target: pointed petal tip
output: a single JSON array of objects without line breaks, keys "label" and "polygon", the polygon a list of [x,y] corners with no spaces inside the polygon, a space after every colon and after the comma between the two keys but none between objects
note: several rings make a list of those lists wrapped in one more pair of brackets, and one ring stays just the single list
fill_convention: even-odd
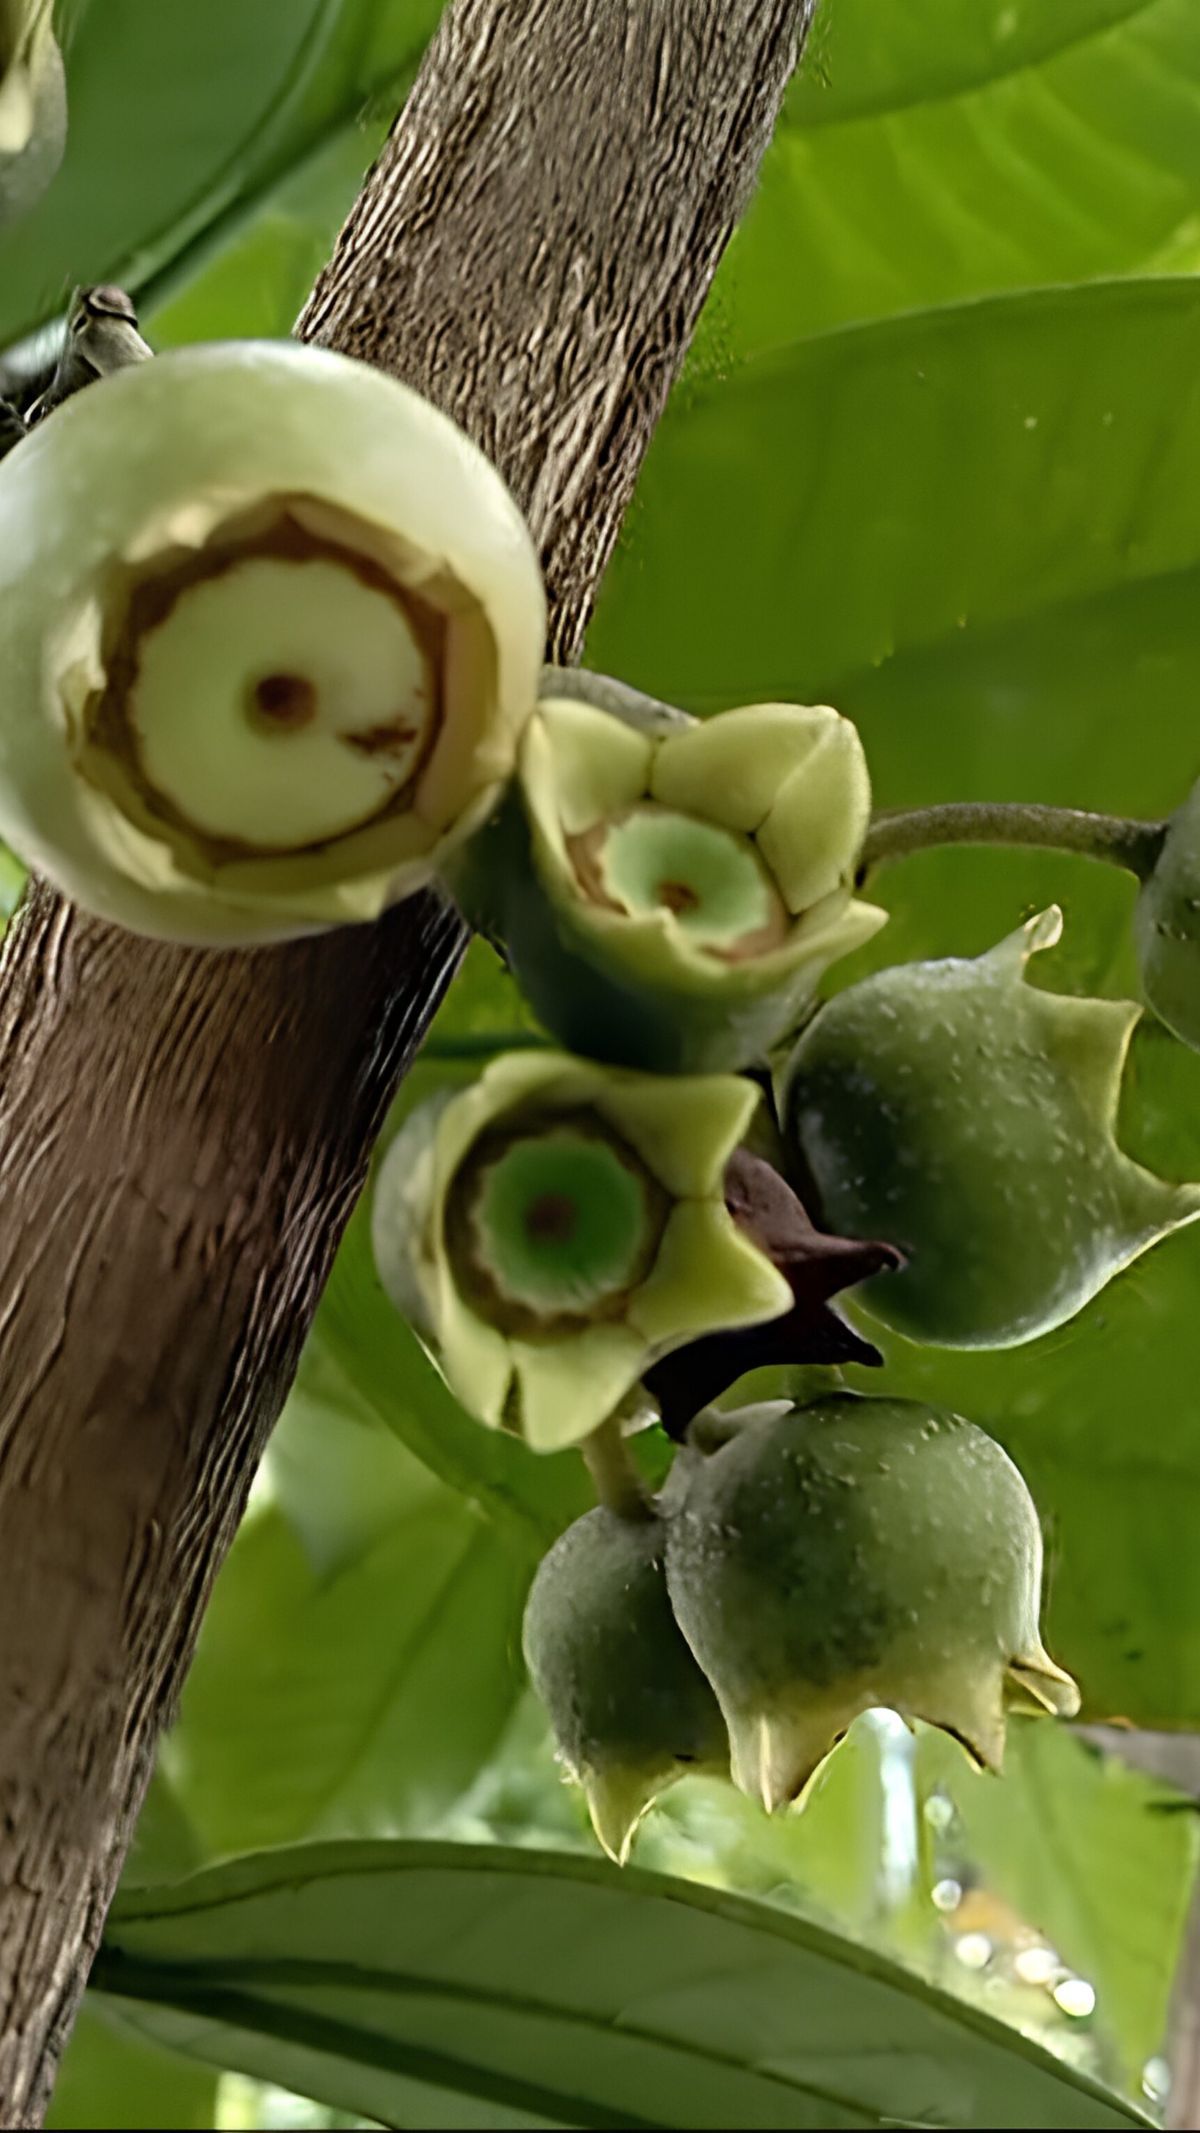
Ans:
[{"label": "pointed petal tip", "polygon": [[760,1804],[768,1815],[775,1815],[803,1801],[833,1742],[814,1756],[810,1744],[798,1728],[761,1714],[730,1726],[731,1768],[735,1786],[747,1796]]},{"label": "pointed petal tip", "polygon": [[618,1767],[603,1771],[589,1771],[580,1774],[578,1780],[584,1791],[594,1835],[609,1859],[620,1868],[628,1863],[638,1828],[662,1787],[662,1780],[649,1780],[641,1773]]},{"label": "pointed petal tip", "polygon": [[1032,1652],[1016,1657],[1008,1664],[1006,1685],[1012,1705],[1033,1714],[1045,1713],[1070,1720],[1078,1713],[1081,1703],[1079,1686],[1071,1675],[1057,1665],[1040,1645]]}]

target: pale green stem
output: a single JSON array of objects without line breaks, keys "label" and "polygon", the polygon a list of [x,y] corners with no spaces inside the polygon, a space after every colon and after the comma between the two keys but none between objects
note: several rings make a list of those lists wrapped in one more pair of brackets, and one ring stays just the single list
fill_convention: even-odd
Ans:
[{"label": "pale green stem", "polygon": [[655,1515],[651,1499],[634,1462],[619,1421],[616,1417],[610,1417],[581,1442],[580,1448],[601,1504],[621,1518],[638,1521],[649,1521]]},{"label": "pale green stem", "polygon": [[645,694],[614,678],[577,667],[561,668],[547,665],[543,667],[538,691],[540,699],[564,699],[586,703],[651,736],[664,735],[695,722],[678,708]]},{"label": "pale green stem", "polygon": [[871,822],[860,863],[863,871],[920,850],[946,845],[985,844],[1049,848],[1074,853],[1123,867],[1144,881],[1154,869],[1168,827],[1164,822],[1133,819],[1033,803],[979,803],[967,802],[880,814]]}]

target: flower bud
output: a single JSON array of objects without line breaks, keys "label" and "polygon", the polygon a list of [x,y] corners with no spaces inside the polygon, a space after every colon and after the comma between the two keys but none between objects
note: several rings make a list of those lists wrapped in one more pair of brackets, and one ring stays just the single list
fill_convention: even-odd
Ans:
[{"label": "flower bud", "polygon": [[981,1765],[1000,1767],[1008,1709],[1074,1714],[1080,1700],[1074,1683],[1046,1655],[1038,1634],[1043,1550],[1036,1511],[1018,1469],[996,1443],[967,1421],[919,1403],[844,1395],[753,1421],[692,1469],[684,1498],[668,1525],[667,1578],[674,1615],[720,1703],[729,1730],[735,1783],[771,1811],[799,1796],[827,1754],[861,1711],[880,1704],[953,1733]]},{"label": "flower bud", "polygon": [[204,943],[271,940],[374,916],[430,878],[444,851],[481,821],[509,773],[519,732],[534,701],[545,626],[540,574],[524,522],[492,467],[442,414],[376,370],[310,346],[245,343],[194,348],[125,367],[64,402],[0,468],[0,652],[7,680],[0,712],[0,836],[64,892],[98,915],[150,934]]},{"label": "flower bud", "polygon": [[893,966],[844,991],[824,1007],[797,1044],[783,1081],[787,1123],[818,1190],[825,1221],[848,1236],[887,1236],[905,1256],[904,1269],[862,1287],[860,1300],[877,1319],[914,1339],[951,1347],[999,1348],[1026,1342],[1068,1320],[1139,1254],[1200,1213],[1200,1191],[1164,1182],[1123,1154],[1114,1138],[1119,1091],[1136,1005],[1048,993],[1025,982],[1028,958],[1059,939],[1062,914],[1052,908],[979,958]]},{"label": "flower bud", "polygon": [[667,1073],[739,1067],[755,1059],[795,1024],[827,966],[871,937],[886,914],[852,898],[851,883],[869,816],[868,774],[855,728],[830,708],[764,703],[709,718],[640,727],[582,700],[543,699],[522,740],[516,780],[497,819],[456,864],[451,883],[471,920],[501,943],[527,999],[554,1035],[578,1053]]},{"label": "flower bud", "polygon": [[483,1423],[518,1431],[538,1451],[580,1442],[624,1403],[650,1363],[710,1330],[767,1321],[791,1307],[792,1289],[767,1254],[739,1229],[724,1203],[723,1174],[760,1098],[752,1084],[735,1077],[697,1077],[673,1081],[605,1069],[555,1053],[529,1050],[495,1059],[473,1087],[413,1114],[379,1166],[371,1218],[375,1257],[383,1286],[429,1347],[456,1395]]},{"label": "flower bud", "polygon": [[720,1709],[673,1618],[663,1568],[664,1530],[658,1519],[628,1520],[601,1506],[578,1520],[563,1533],[540,1565],[530,1592],[524,1623],[524,1653],[534,1686],[549,1714],[564,1767],[584,1789],[597,1838],[612,1858],[624,1865],[638,1822],[665,1788],[689,1771],[728,1775],[728,1744]]}]

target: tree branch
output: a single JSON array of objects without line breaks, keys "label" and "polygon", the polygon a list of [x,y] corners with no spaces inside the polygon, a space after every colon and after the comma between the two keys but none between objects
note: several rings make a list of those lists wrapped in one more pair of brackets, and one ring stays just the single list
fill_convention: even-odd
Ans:
[{"label": "tree branch", "polygon": [[[130,938],[87,920],[35,885],[9,933],[0,963],[0,2097],[7,2125],[38,2123],[116,1880],[161,1728],[171,1715],[213,1577],[231,1539],[385,1111],[457,964],[464,937],[457,919],[431,895],[411,900],[377,926],[255,955],[200,955]],[[497,461],[530,516],[549,574],[554,656],[575,658],[600,574],[713,272],[766,144],[813,0],[452,0],[401,122],[367,182],[298,330],[393,370],[451,411]]]}]

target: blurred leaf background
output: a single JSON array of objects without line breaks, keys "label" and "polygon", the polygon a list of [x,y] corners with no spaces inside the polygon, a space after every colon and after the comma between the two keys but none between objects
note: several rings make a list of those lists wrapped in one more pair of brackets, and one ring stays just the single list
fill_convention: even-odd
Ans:
[{"label": "blurred leaf background", "polygon": [[[698,711],[765,696],[833,701],[861,724],[880,805],[1020,796],[1150,814],[1170,809],[1200,768],[1200,13],[1193,0],[825,0],[752,206],[726,257],[644,475],[589,639],[589,661]],[[179,1722],[164,1747],[127,1878],[131,1888],[177,1879],[233,1854],[336,1840],[590,1850],[521,1677],[519,1612],[538,1553],[588,1499],[576,1462],[534,1459],[464,1416],[380,1295],[361,1209],[350,1228],[287,1410],[215,1596]],[[997,1784],[881,1715],[856,1727],[801,1816],[777,1823],[701,1780],[680,1787],[645,1829],[637,1859],[681,1882],[739,1894],[895,1959],[915,1981],[954,1993],[989,2050],[994,2015],[1045,2042],[1066,2066],[1152,2108],[1162,2101],[1168,2000],[1196,1863],[1196,1817],[1175,1794],[1066,1731],[1017,1729],[1008,1776]],[[71,122],[63,168],[27,221],[0,234],[0,342],[10,378],[44,358],[73,283],[114,279],[134,291],[155,345],[289,330],[418,64],[439,0],[75,0],[60,12]],[[1059,1334],[1006,1355],[945,1355],[890,1341],[887,1383],[965,1411],[1005,1441],[1032,1484],[1048,1531],[1051,1649],[1082,1680],[1088,1716],[1132,1727],[1200,1728],[1200,1232],[1162,1246]],[[62,2126],[354,2123],[362,2076],[318,2074],[297,2033],[268,2059],[227,2002],[153,2023],[97,1992],[69,2050],[52,2121]],[[1120,994],[1132,988],[1126,882],[1066,857],[975,851],[925,854],[883,880],[894,921],[848,975],[903,956],[977,952],[1050,899],[1068,922],[1048,983]],[[1136,1039],[1121,1128],[1129,1149],[1175,1176],[1200,1176],[1200,1062],[1147,1024]],[[529,1018],[490,952],[475,944],[400,1107],[473,1067]],[[986,2089],[956,2090],[915,2032],[896,2041],[892,2117],[986,2124]],[[632,2122],[597,2043],[595,2089],[580,2045],[581,2124]],[[548,2123],[497,2087],[499,2061],[478,2072],[473,2125]],[[890,2110],[857,2094],[842,2118],[805,2118],[793,2097],[776,2123],[883,2124]],[[161,1960],[161,2008],[180,2001],[181,1943]],[[0,912],[11,908],[20,876],[0,854]],[[448,2075],[420,2095],[465,2108]],[[306,2107],[243,2073],[323,2098]],[[387,2053],[367,2021],[353,2049]]]}]

